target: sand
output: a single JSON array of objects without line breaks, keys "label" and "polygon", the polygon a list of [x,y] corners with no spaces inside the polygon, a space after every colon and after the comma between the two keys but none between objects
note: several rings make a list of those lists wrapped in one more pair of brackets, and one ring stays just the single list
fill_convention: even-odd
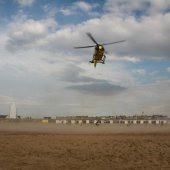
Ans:
[{"label": "sand", "polygon": [[43,133],[47,133],[66,134],[109,134],[128,133],[170,133],[170,124],[161,126],[162,125],[134,125],[128,126],[124,124],[101,124],[97,126],[93,124],[85,124],[81,125],[77,124],[72,124],[74,125],[68,124],[64,125],[60,124],[61,125],[54,123],[41,123],[40,121],[36,122],[31,122],[33,121],[27,122],[22,121],[16,122],[4,121],[0,121],[0,131],[21,132],[26,132]]},{"label": "sand", "polygon": [[0,170],[28,170],[65,169],[99,169],[103,170],[112,169],[134,170],[138,169],[145,170],[170,170],[170,125],[159,126],[149,125],[134,125],[129,127],[124,125],[103,125],[99,126],[91,125],[57,125],[53,123],[49,124],[35,123],[22,123],[0,122]]}]

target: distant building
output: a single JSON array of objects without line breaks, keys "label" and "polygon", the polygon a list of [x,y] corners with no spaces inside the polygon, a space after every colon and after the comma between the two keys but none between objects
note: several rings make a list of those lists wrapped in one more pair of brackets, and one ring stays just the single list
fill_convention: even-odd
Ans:
[{"label": "distant building", "polygon": [[49,120],[53,118],[49,117],[45,117],[42,119],[48,119]]},{"label": "distant building", "polygon": [[17,117],[17,112],[15,103],[12,103],[10,106],[10,110],[8,118],[12,119],[16,119]]}]

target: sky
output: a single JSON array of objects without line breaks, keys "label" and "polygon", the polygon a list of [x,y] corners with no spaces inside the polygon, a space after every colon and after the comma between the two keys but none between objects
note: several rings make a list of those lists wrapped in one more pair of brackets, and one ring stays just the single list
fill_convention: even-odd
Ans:
[{"label": "sky", "polygon": [[[0,109],[0,114],[8,114],[11,103],[15,102],[17,107],[17,114],[24,117],[29,116],[35,117],[52,116],[52,117],[59,116],[84,115],[92,116],[111,115],[139,115],[143,112],[146,114],[160,114],[170,116],[170,28],[170,1],[166,0],[87,0],[83,1],[75,0],[0,0]],[[98,43],[105,43],[122,40],[127,42],[105,46],[107,52],[105,64],[98,64],[96,68],[88,61],[92,59],[94,48],[82,49],[74,49],[74,46],[78,46],[95,45],[85,33],[90,32],[95,38]]]}]

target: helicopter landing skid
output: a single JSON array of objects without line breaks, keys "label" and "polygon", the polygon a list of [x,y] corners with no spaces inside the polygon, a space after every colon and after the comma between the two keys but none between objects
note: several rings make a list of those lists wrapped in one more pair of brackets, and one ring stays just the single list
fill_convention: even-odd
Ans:
[{"label": "helicopter landing skid", "polygon": [[[99,60],[101,61],[97,61],[97,63],[100,63],[105,64],[105,61],[103,60]],[[90,63],[94,63],[94,61],[89,61]]]}]

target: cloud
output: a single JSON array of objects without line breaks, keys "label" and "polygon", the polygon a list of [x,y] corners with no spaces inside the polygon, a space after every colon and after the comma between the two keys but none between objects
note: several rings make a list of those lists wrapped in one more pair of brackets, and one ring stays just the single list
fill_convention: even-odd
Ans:
[{"label": "cloud", "polygon": [[[128,56],[128,59],[133,58],[131,59],[139,60],[142,58],[152,59],[157,58],[169,58],[170,49],[169,49],[168,45],[170,42],[170,32],[168,28],[170,27],[169,20],[170,16],[169,12],[168,14],[149,17],[145,17],[139,23],[134,17],[130,17],[125,19],[117,17],[112,14],[108,15],[104,15],[103,17],[99,18],[92,19],[77,25],[73,25],[64,27],[63,29],[59,30],[45,38],[44,41],[47,42],[45,45],[49,46],[51,51],[51,47],[55,47],[58,46],[60,50],[64,49],[71,50],[70,44],[80,45],[92,45],[93,43],[89,38],[84,36],[86,32],[91,32],[96,39],[99,43],[105,43],[124,39],[128,41],[118,44],[106,46],[106,50],[110,53],[109,54],[123,57]],[[82,51],[81,49],[82,53],[88,51],[92,51],[91,49],[87,49]],[[104,33],[103,35],[103,30],[108,30]],[[77,53],[81,50],[77,50],[76,49]],[[113,27],[115,29],[109,29]],[[124,59],[127,60],[127,57]]]},{"label": "cloud", "polygon": [[137,0],[138,1],[128,0],[130,1],[126,0],[117,0],[113,2],[112,0],[107,0],[104,6],[104,8],[105,10],[115,14],[116,15],[125,17],[132,14],[134,11],[138,12],[142,12],[140,13],[145,14],[146,10],[148,10],[149,6],[150,6],[150,2],[149,1],[151,0],[147,1]]},{"label": "cloud", "polygon": [[46,36],[55,26],[56,28],[56,23],[54,19],[37,20],[31,19],[26,19],[24,18],[23,20],[16,22],[11,23],[10,25],[9,32],[8,37],[9,35],[9,39],[7,42],[7,49],[9,49],[11,51],[19,50],[23,48],[23,49],[28,48],[34,48],[34,45],[36,48],[36,44],[43,38],[44,40],[44,36]]},{"label": "cloud", "polygon": [[34,2],[36,0],[16,0],[21,7],[27,6],[31,6]]},{"label": "cloud", "polygon": [[96,16],[96,12],[94,13],[91,11],[98,6],[98,4],[90,3],[82,1],[78,1],[74,3],[70,6],[68,7],[61,7],[60,10],[61,13],[66,16],[72,15],[76,15],[79,9],[82,13],[82,11],[86,13],[86,14],[93,15],[95,14]]},{"label": "cloud", "polygon": [[55,16],[57,12],[57,8],[53,6],[49,5],[51,4],[47,4],[43,6],[43,9],[47,16],[50,17],[55,17]]},{"label": "cloud", "polygon": [[163,81],[149,84],[144,85],[140,85],[132,87],[130,87],[123,93],[118,96],[117,95],[116,106],[119,102],[124,107],[122,111],[122,112],[135,113],[142,113],[143,110],[146,114],[162,114],[169,115],[169,108],[170,110],[169,104],[170,100],[169,96],[170,94],[169,90],[170,82],[169,80],[165,80],[167,81]]},{"label": "cloud", "polygon": [[12,97],[8,96],[0,96],[0,103],[10,103],[14,101],[14,99]]},{"label": "cloud", "polygon": [[71,9],[65,8],[61,8],[60,11],[62,14],[66,16],[73,15],[74,13]]},{"label": "cloud", "polygon": [[146,74],[146,70],[144,69],[136,69],[131,72],[136,73],[140,75],[145,75]]},{"label": "cloud", "polygon": [[93,5],[92,5],[86,2],[80,1],[74,3],[74,8],[79,9],[83,10],[81,11],[86,11],[87,12],[91,10],[93,10],[91,9],[95,6]]},{"label": "cloud", "polygon": [[170,2],[166,0],[145,0],[147,1],[139,0],[135,0],[137,1],[131,0],[117,0],[113,1],[111,0],[107,0],[104,6],[105,10],[113,13],[116,15],[125,17],[132,14],[132,15],[136,15],[136,17],[140,17],[144,15],[144,16],[149,15],[154,15],[160,13],[166,13],[167,9],[169,9],[170,5]]},{"label": "cloud", "polygon": [[84,72],[85,74],[85,70],[72,64],[72,65],[67,66],[67,67],[61,74],[61,80],[64,81],[71,83],[77,84],[78,83],[95,83],[93,82],[97,83],[96,82],[100,83],[104,81],[100,79],[99,79],[86,76],[83,75]]},{"label": "cloud", "polygon": [[[124,39],[128,41],[123,43],[114,45],[106,46],[106,50],[108,51],[112,58],[118,57],[123,60],[135,62],[140,60],[142,58],[152,59],[163,58],[169,58],[170,49],[169,49],[168,45],[170,42],[170,29],[169,31],[170,24],[169,20],[170,16],[170,13],[164,13],[166,14],[159,13],[156,15],[151,15],[143,16],[139,21],[134,15],[128,15],[124,17],[120,15],[115,15],[114,12],[108,12],[98,18],[94,18],[78,24],[72,25],[66,25],[59,28],[59,23],[56,22],[54,18],[43,19],[39,20],[29,19],[24,19],[18,22],[14,22],[10,25],[9,32],[9,40],[7,44],[8,49],[13,50],[21,49],[21,47],[24,47],[24,50],[28,48],[40,48],[43,50],[53,51],[58,53],[62,52],[67,53],[67,51],[75,55],[82,54],[90,54],[91,49],[77,50],[73,50],[73,46],[80,45],[90,45],[94,43],[86,36],[86,32],[91,32],[96,39],[100,43],[105,43]],[[82,4],[82,2],[76,2],[76,4]],[[90,4],[92,9],[93,5],[94,4]],[[77,6],[74,2],[73,6]],[[90,7],[85,10],[90,10]],[[108,0],[106,4],[110,2]],[[141,3],[140,1],[137,3]]]},{"label": "cloud", "polygon": [[168,67],[167,66],[166,71],[170,73],[170,67]]},{"label": "cloud", "polygon": [[86,76],[82,74],[86,72],[84,69],[74,66],[74,65],[70,65],[62,74],[61,76],[61,80],[65,81],[72,84],[73,85],[67,85],[65,89],[74,90],[80,93],[84,93],[94,95],[104,95],[102,96],[109,95],[117,94],[126,89],[127,88],[121,87],[122,86],[112,84],[110,80],[107,80],[95,78],[91,76]]},{"label": "cloud", "polygon": [[81,93],[85,93],[87,96],[87,94],[92,95],[100,95],[104,97],[105,96],[111,95],[112,96],[118,94],[123,91],[127,89],[126,88],[119,86],[111,84],[107,82],[103,83],[94,83],[90,84],[76,85],[71,85],[66,88],[69,89],[81,92]]}]

